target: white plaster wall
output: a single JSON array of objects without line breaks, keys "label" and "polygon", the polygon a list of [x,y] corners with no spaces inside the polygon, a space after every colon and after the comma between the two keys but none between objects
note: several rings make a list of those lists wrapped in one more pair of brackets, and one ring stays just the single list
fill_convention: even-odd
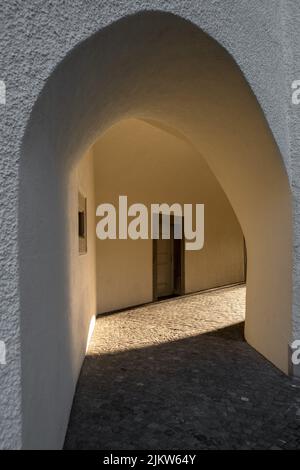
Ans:
[{"label": "white plaster wall", "polygon": [[[243,235],[236,217],[222,189],[201,155],[180,135],[175,136],[163,129],[136,119],[129,119],[117,123],[102,136],[94,147],[95,169],[96,205],[106,202],[118,207],[118,195],[128,195],[128,205],[137,202],[145,204],[150,214],[151,203],[184,204],[205,204],[205,242],[203,250],[185,252],[185,292],[187,293],[244,281],[244,246]],[[152,248],[152,240],[97,240],[97,312],[101,313],[152,301],[153,295]]]},{"label": "white plaster wall", "polygon": [[[61,181],[55,181],[60,176],[52,173],[51,164],[46,171],[46,177],[49,182],[47,196],[51,201],[51,208],[38,199],[31,201],[31,210],[40,207],[40,212],[36,211],[36,223],[48,227],[40,244],[36,238],[32,240],[35,247],[35,254],[24,261],[25,274],[22,295],[22,305],[39,313],[30,317],[23,325],[24,336],[23,349],[26,353],[26,358],[23,362],[22,375],[22,385],[28,392],[23,403],[23,448],[30,449],[59,448],[63,441],[72,402],[70,399],[74,392],[78,375],[86,350],[89,328],[92,318],[96,313],[95,284],[96,280],[95,263],[95,215],[93,154],[90,150],[79,162],[71,168],[61,188]],[[87,197],[87,226],[88,234],[86,254],[79,254],[78,241],[78,190]],[[37,191],[42,197],[43,189],[38,187]],[[63,191],[64,199],[60,198]],[[61,416],[57,421],[56,416]]]},{"label": "white plaster wall", "polygon": [[[93,318],[96,314],[96,270],[95,209],[94,160],[92,148],[81,159],[71,172],[70,177],[68,213],[69,215],[68,225],[69,231],[70,255],[70,284],[69,293],[71,305],[72,319],[70,323],[71,330],[70,337],[73,338],[72,351],[73,374],[76,382],[77,372],[81,366],[86,350],[89,327],[93,325]],[[78,190],[86,198],[87,210],[87,249],[86,253],[79,254],[78,245]]]},{"label": "white plaster wall", "polygon": [[[66,194],[70,171],[85,150],[107,129],[115,122],[126,117],[133,116],[163,123],[185,135],[205,158],[221,184],[236,213],[244,232],[248,249],[246,336],[249,343],[284,371],[288,370],[288,346],[291,326],[290,308],[291,302],[291,223],[289,186],[280,155],[259,107],[240,71],[225,50],[199,30],[173,16],[151,14],[141,17],[131,17],[113,25],[82,45],[53,74],[36,105],[24,142],[20,181],[20,226],[21,282],[23,386],[23,402],[27,404],[33,381],[27,373],[34,361],[30,354],[32,346],[36,344],[36,331],[41,324],[45,361],[54,345],[47,326],[54,330],[60,325],[67,350],[60,353],[62,367],[69,369],[72,364],[72,348],[68,348],[76,338],[72,333],[72,303],[70,299],[66,218]],[[49,407],[44,390],[45,386],[55,390],[55,383],[50,375],[46,377],[41,374],[42,381],[34,390],[37,404],[51,422],[49,430],[66,421],[66,403],[70,400],[73,376],[64,376],[63,395],[56,414],[47,415]],[[26,275],[31,271],[31,281],[42,293],[47,280],[47,305],[55,310],[62,320],[56,321],[51,317],[37,316],[40,296],[29,292]],[[30,413],[35,414],[37,410],[24,406],[30,412],[24,415],[24,422],[31,423]],[[44,435],[44,446],[51,442],[53,434],[49,432]],[[36,364],[35,371],[43,370],[42,354]],[[29,424],[25,436],[38,428]],[[36,323],[35,330],[27,328]]]},{"label": "white plaster wall", "polygon": [[[23,401],[27,404],[33,381],[27,373],[34,361],[30,355],[31,345],[36,343],[35,331],[41,324],[45,359],[54,345],[46,325],[54,329],[60,324],[66,350],[60,353],[62,367],[69,369],[72,364],[72,348],[68,348],[76,338],[72,333],[72,314],[70,295],[66,232],[66,193],[70,173],[74,164],[94,141],[116,121],[132,116],[163,123],[185,135],[205,158],[221,184],[236,213],[244,232],[248,249],[246,336],[249,343],[284,371],[288,370],[288,343],[290,339],[291,269],[290,259],[291,237],[290,197],[287,177],[277,148],[258,105],[240,71],[225,50],[199,30],[173,16],[149,14],[142,17],[131,17],[113,25],[84,44],[58,68],[49,81],[36,106],[25,138],[20,178],[21,287],[23,366]],[[73,377],[64,376],[63,395],[56,413],[48,414],[49,407],[43,387],[55,390],[55,383],[50,375],[46,377],[41,374],[42,381],[34,390],[37,405],[45,414],[50,422],[49,430],[66,421],[66,403],[70,401]],[[50,309],[54,307],[61,320],[37,316],[40,296],[33,293],[29,296],[26,272],[31,272],[31,282],[39,287],[37,292],[42,292],[47,279],[46,299]],[[29,413],[24,415],[24,422],[31,423],[30,413],[35,414],[37,410],[28,408]],[[43,436],[45,446],[51,441],[53,434],[49,432]],[[35,371],[43,370],[42,354],[36,364]],[[30,430],[35,434],[37,426],[24,427],[27,436]],[[32,322],[37,324],[34,330],[27,328]]]},{"label": "white plaster wall", "polygon": [[[300,199],[299,195],[300,167],[300,135],[299,131],[300,127],[300,105],[293,105],[291,99],[291,85],[293,81],[300,79],[300,25],[299,2],[292,0],[287,0],[281,4],[282,12],[282,20],[281,24],[283,41],[284,61],[286,65],[286,81],[284,106],[289,149],[290,159],[290,178],[293,197],[293,204],[294,212],[293,216],[294,228],[294,232],[293,289],[293,335],[292,340],[300,338],[300,245],[299,241],[300,227]],[[297,375],[300,375],[299,368],[298,372],[294,371]]]},{"label": "white plaster wall", "polygon": [[[117,19],[143,9],[157,9],[171,12],[193,22],[220,42],[232,55],[241,68],[258,99],[277,143],[292,182],[294,199],[294,318],[294,336],[299,330],[299,242],[299,192],[297,165],[300,147],[296,132],[298,119],[297,109],[291,107],[290,94],[290,84],[299,71],[299,18],[296,0],[269,0],[259,1],[237,0],[208,2],[204,0],[182,2],[177,0],[166,2],[159,0],[122,0],[118,2],[75,0],[71,3],[55,0],[50,3],[33,0],[18,1],[12,0],[0,4],[1,27],[0,32],[1,53],[0,60],[1,77],[7,83],[7,105],[0,107],[1,136],[0,163],[1,204],[0,209],[1,224],[0,239],[1,252],[0,263],[0,338],[5,341],[7,348],[7,365],[0,367],[0,448],[19,448],[22,444],[20,325],[21,321],[18,256],[18,205],[19,192],[18,175],[21,162],[27,157],[21,148],[24,132],[36,100],[56,65],[80,42]],[[64,410],[57,409],[54,418],[60,422],[64,422]],[[78,104],[75,98],[73,110],[66,120],[78,111]],[[79,67],[72,77],[83,78]],[[23,327],[29,320],[28,312],[24,312]],[[27,399],[29,391],[23,388],[23,401]],[[38,152],[42,158],[48,157],[47,152]],[[42,353],[37,344],[37,358]],[[60,120],[62,125],[66,118],[61,115]],[[62,87],[62,94],[68,91]],[[36,436],[34,428],[31,433]],[[49,125],[54,128],[54,122]]]}]

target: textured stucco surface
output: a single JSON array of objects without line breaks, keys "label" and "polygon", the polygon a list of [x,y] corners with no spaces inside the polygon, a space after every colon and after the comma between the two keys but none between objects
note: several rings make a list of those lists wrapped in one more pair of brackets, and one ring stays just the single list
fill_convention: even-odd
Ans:
[{"label": "textured stucco surface", "polygon": [[[293,195],[294,207],[294,275],[293,306],[293,328],[294,338],[299,339],[300,335],[300,247],[299,239],[300,235],[300,136],[300,105],[292,105],[290,97],[285,101],[288,103],[286,116],[288,128],[290,159],[291,163],[290,176]],[[290,95],[291,83],[300,78],[300,36],[299,32],[300,18],[299,4],[295,1],[290,1],[285,20],[285,28],[284,43],[286,55],[285,59],[288,88],[289,95]]]},{"label": "textured stucco surface", "polygon": [[[291,76],[299,75],[299,15],[296,0],[282,1],[267,0],[250,2],[246,0],[214,1],[119,1],[113,2],[76,0],[72,2],[55,0],[48,2],[37,0],[24,1],[10,0],[0,4],[1,25],[0,32],[1,49],[0,66],[1,79],[5,80],[7,87],[7,106],[0,106],[1,132],[0,186],[1,190],[0,218],[1,222],[0,243],[1,248],[0,263],[1,302],[0,307],[0,339],[7,341],[8,363],[0,368],[0,441],[3,448],[21,446],[20,340],[19,336],[20,318],[18,280],[17,208],[18,196],[18,171],[21,154],[20,148],[26,124],[34,103],[55,66],[80,42],[111,22],[127,14],[144,9],[155,9],[172,12],[192,21],[220,42],[233,56],[245,75],[260,103],[279,147],[292,182],[295,206],[294,311],[295,318],[300,302],[300,261],[298,237],[300,214],[299,159],[300,143],[296,133],[299,126],[299,108],[292,107],[290,97]],[[300,321],[294,318],[294,331],[296,336],[300,329]]]}]

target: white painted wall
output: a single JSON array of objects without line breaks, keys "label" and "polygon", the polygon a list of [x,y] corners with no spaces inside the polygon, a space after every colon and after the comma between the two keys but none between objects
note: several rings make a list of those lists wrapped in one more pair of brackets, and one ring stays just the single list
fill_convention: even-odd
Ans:
[{"label": "white painted wall", "polygon": [[[85,353],[90,324],[96,313],[95,276],[95,215],[93,157],[90,150],[79,162],[70,169],[68,179],[64,181],[65,187],[61,188],[61,172],[54,176],[50,165],[47,172],[47,178],[50,183],[47,193],[53,204],[48,212],[45,208],[42,214],[37,216],[37,224],[44,224],[48,227],[43,240],[38,246],[36,239],[32,240],[36,247],[35,256],[26,260],[32,266],[25,281],[22,302],[40,313],[33,321],[27,321],[23,330],[27,332],[23,345],[26,350],[26,360],[23,365],[23,386],[31,390],[23,404],[23,448],[53,448],[60,447],[63,441],[71,406],[70,397],[74,392],[78,375]],[[78,246],[78,193],[79,189],[87,198],[87,218],[88,228],[87,253],[80,256]],[[32,209],[43,200],[37,198],[32,205]],[[52,417],[62,415],[63,419],[58,422]],[[64,193],[64,199],[60,199],[62,189]]]},{"label": "white painted wall", "polygon": [[[203,158],[180,134],[175,135],[146,122],[134,119],[130,119],[117,123],[101,137],[94,147],[95,169],[96,205],[108,202],[118,208],[118,195],[128,195],[128,205],[137,202],[145,204],[150,214],[150,203],[174,203],[205,204],[205,247],[199,251],[185,251],[185,292],[187,293],[244,281],[244,249],[243,235],[236,217],[225,194]],[[153,295],[152,250],[152,240],[97,240],[97,312],[101,313],[129,306],[152,301]]]},{"label": "white painted wall", "polygon": [[[74,366],[74,371],[81,367],[82,357],[86,350],[86,343],[90,326],[96,313],[96,252],[95,229],[95,197],[94,174],[94,161],[92,149],[90,149],[82,158],[70,173],[69,200],[69,207],[68,211],[69,217],[70,262],[70,297],[72,316],[72,337],[74,337],[74,342],[72,355]],[[78,245],[78,190],[86,198],[87,206],[87,249],[86,253],[79,254]]]},{"label": "white painted wall", "polygon": [[[4,228],[1,233],[5,254],[1,262],[4,300],[1,306],[8,346],[7,380],[1,381],[0,387],[10,407],[2,406],[4,426],[0,426],[1,432],[10,428],[15,439],[19,439],[19,408],[11,428],[9,419],[22,394],[23,447],[61,447],[76,380],[80,369],[78,357],[84,348],[87,332],[75,329],[77,312],[72,306],[70,245],[68,235],[68,204],[71,172],[77,161],[112,124],[129,117],[149,119],[165,124],[185,135],[203,156],[219,181],[237,215],[246,239],[248,254],[246,337],[250,344],[284,371],[288,372],[288,344],[291,338],[292,266],[292,212],[289,182],[279,150],[257,100],[240,70],[228,52],[198,28],[203,27],[222,43],[242,65],[269,115],[269,121],[285,154],[285,163],[289,166],[285,137],[284,107],[274,97],[273,83],[282,60],[282,51],[278,51],[277,23],[280,16],[272,4],[269,10],[275,29],[266,28],[267,13],[244,4],[236,9],[226,9],[227,21],[224,20],[223,2],[202,10],[194,3],[189,6],[168,9],[194,21],[196,26],[176,16],[151,12],[125,18],[109,26],[110,22],[126,13],[117,8],[113,15],[98,7],[92,29],[75,8],[72,18],[65,9],[61,34],[66,41],[57,42],[57,21],[62,21],[55,13],[52,33],[44,33],[44,23],[52,20],[34,21],[34,28],[43,28],[31,41],[32,53],[37,54],[36,62],[28,55],[30,63],[27,86],[23,85],[27,54],[20,61],[10,60],[16,53],[16,43],[5,56],[10,78],[15,76],[13,67],[20,66],[16,88],[25,92],[24,96],[8,91],[9,111],[3,175],[3,198],[6,202],[2,209]],[[28,40],[26,17],[31,22],[31,9],[27,4],[28,12],[15,26],[25,27],[26,33],[12,36]],[[78,46],[79,42],[100,28],[100,32]],[[66,28],[66,18],[76,23],[76,28]],[[21,337],[22,385],[20,389],[20,342]],[[48,50],[47,36],[52,38],[53,46]],[[276,83],[279,91],[283,85],[280,77]],[[245,21],[248,27],[240,33]],[[97,21],[101,11],[103,22]],[[21,313],[21,326],[19,322],[19,306]],[[16,390],[11,401],[10,392]]]}]

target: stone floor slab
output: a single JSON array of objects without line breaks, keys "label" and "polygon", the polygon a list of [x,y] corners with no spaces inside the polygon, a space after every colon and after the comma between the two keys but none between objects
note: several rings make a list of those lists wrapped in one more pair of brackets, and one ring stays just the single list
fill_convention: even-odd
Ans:
[{"label": "stone floor slab", "polygon": [[87,449],[128,450],[149,449],[153,450],[202,449],[300,449],[300,384],[285,376],[244,341],[243,332],[245,301],[245,286],[238,286],[169,300],[99,317],[87,355],[83,365],[75,396],[65,444],[65,449]]}]

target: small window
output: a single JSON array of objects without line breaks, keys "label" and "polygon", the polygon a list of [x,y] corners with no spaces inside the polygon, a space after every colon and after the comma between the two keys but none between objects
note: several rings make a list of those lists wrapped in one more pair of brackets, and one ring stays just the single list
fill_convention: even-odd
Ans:
[{"label": "small window", "polygon": [[85,215],[84,211],[79,211],[78,214],[78,219],[79,237],[81,238],[85,238]]},{"label": "small window", "polygon": [[85,197],[79,192],[78,195],[78,227],[79,249],[79,254],[83,254],[87,252],[87,209],[86,211],[87,206],[87,202]]}]

